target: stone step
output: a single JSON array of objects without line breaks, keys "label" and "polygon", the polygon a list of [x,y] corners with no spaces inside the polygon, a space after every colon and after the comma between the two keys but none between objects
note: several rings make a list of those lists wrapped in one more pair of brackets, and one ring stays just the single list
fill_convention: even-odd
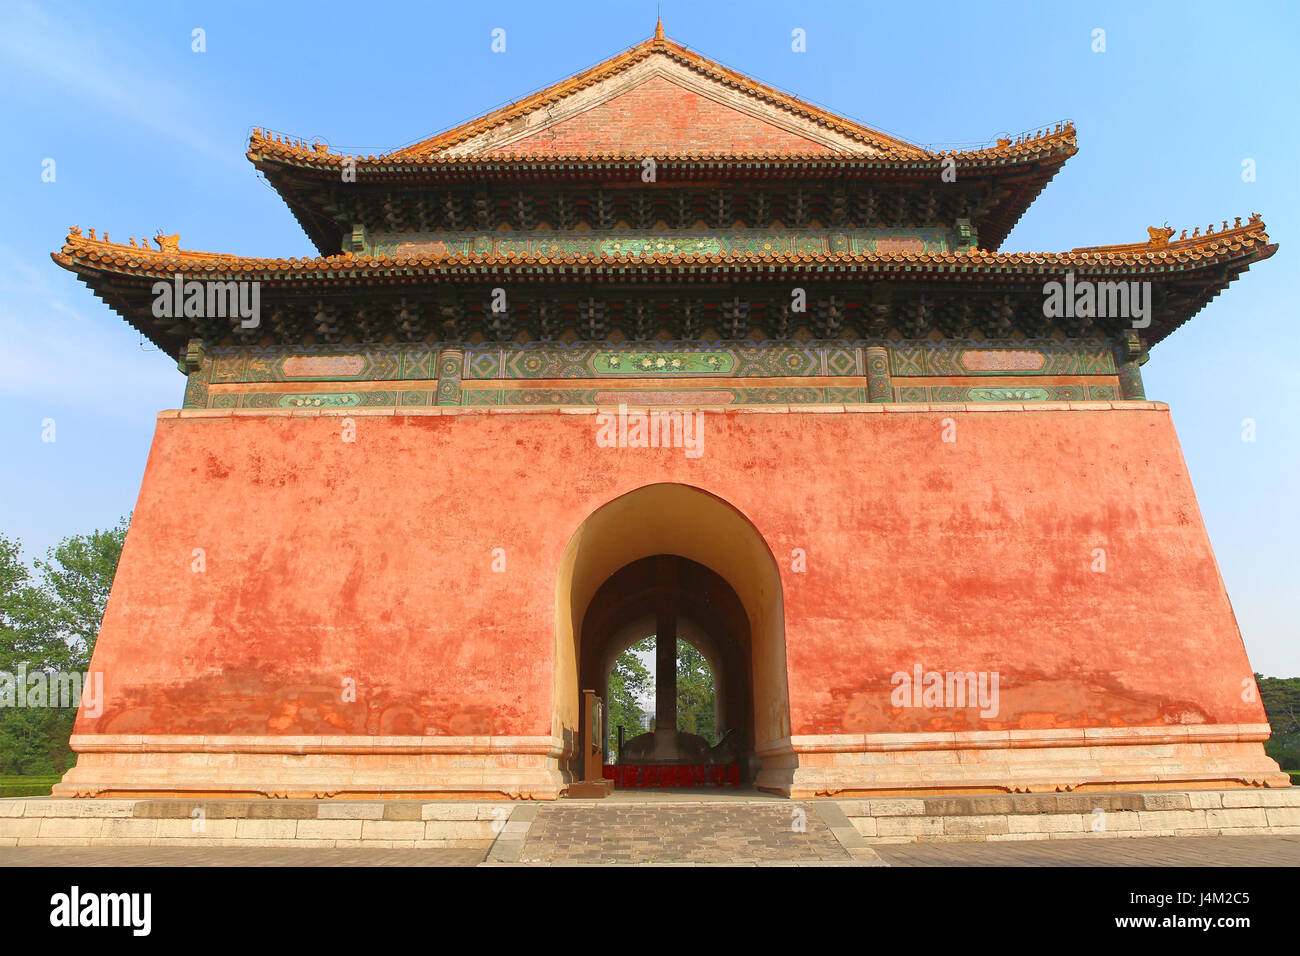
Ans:
[{"label": "stone step", "polygon": [[168,845],[417,848],[490,848],[493,862],[581,862],[588,846],[602,847],[611,856],[669,860],[740,853],[739,859],[796,862],[873,861],[872,843],[995,841],[1162,836],[1300,834],[1300,788],[1212,790],[894,797],[789,801],[777,798],[683,794],[666,801],[662,795],[621,791],[608,801],[434,801],[99,799],[0,798],[0,846]]},{"label": "stone step", "polygon": [[1000,841],[1158,836],[1238,836],[1272,834],[1300,834],[1300,788],[1243,789],[1134,792],[1085,791],[1068,793],[869,798],[836,801],[867,843]]},{"label": "stone step", "polygon": [[52,845],[255,846],[413,848],[487,848],[506,825],[518,803],[471,801],[407,801],[101,799],[0,798],[0,846]]}]

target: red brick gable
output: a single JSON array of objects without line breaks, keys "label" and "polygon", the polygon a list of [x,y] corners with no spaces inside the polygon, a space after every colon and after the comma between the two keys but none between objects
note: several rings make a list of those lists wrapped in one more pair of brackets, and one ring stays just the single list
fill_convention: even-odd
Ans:
[{"label": "red brick gable", "polygon": [[[810,139],[830,150],[853,154],[900,158],[924,158],[926,150],[831,113],[706,58],[669,39],[658,29],[653,37],[582,72],[473,120],[386,155],[395,158],[480,155],[497,151],[508,154],[506,145],[532,137],[542,130],[576,120],[580,114],[646,85],[656,74],[717,104],[726,104],[761,127],[770,125],[798,143]],[[792,151],[785,136],[775,154]],[[717,145],[697,137],[686,140],[692,144]],[[741,152],[736,147],[723,145],[726,155]],[[700,116],[718,118],[710,109],[701,109]],[[752,134],[753,125],[744,123],[741,129]],[[578,153],[591,156],[591,148]],[[728,127],[737,118],[728,116]]]},{"label": "red brick gable", "polygon": [[490,152],[511,155],[533,155],[595,153],[645,154],[650,155],[720,153],[793,153],[834,152],[825,145],[723,104],[659,75],[634,88],[592,108]]}]

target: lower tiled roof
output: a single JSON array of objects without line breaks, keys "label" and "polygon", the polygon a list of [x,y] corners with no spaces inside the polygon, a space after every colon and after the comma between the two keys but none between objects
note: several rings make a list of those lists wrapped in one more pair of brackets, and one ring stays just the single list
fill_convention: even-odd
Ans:
[{"label": "lower tiled roof", "polygon": [[60,252],[53,254],[54,261],[72,271],[94,270],[140,276],[202,273],[209,277],[273,278],[378,278],[396,274],[511,271],[568,274],[578,271],[612,275],[653,270],[664,275],[737,270],[784,273],[789,271],[950,272],[965,274],[1029,274],[1070,271],[1138,276],[1202,268],[1216,262],[1267,258],[1275,249],[1257,215],[1243,225],[1172,242],[1077,248],[1066,252],[988,252],[981,250],[939,253],[858,253],[807,255],[777,253],[616,256],[550,256],[430,254],[415,256],[375,256],[344,254],[312,258],[263,258],[175,249],[160,250],[85,236],[74,226]]}]

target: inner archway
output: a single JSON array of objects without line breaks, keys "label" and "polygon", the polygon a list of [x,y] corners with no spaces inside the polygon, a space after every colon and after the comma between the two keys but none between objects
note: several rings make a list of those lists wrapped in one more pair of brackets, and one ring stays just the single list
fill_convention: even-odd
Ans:
[{"label": "inner archway", "polygon": [[[737,767],[742,780],[750,782],[757,768],[753,763],[753,713],[751,683],[750,625],[738,595],[720,575],[692,560],[675,555],[661,554],[632,562],[606,580],[593,597],[584,616],[580,646],[579,683],[584,688],[595,688],[608,703],[610,674],[617,658],[630,646],[653,634],[656,652],[654,720],[649,730],[630,740],[622,762],[653,765],[712,764]],[[714,706],[712,733],[705,738],[679,725],[677,708],[679,640],[698,650],[710,673]],[[608,740],[608,706],[602,739]]]},{"label": "inner archway", "polygon": [[[771,792],[789,793],[792,770],[782,588],[776,561],[761,534],[738,509],[717,497],[687,485],[664,483],[642,487],[611,500],[588,516],[573,534],[560,560],[557,576],[553,735],[561,742],[561,765],[567,783],[573,780],[578,747],[581,690],[604,688],[605,668],[622,649],[651,632],[632,626],[624,636],[626,644],[608,634],[597,651],[585,645],[594,639],[585,622],[599,590],[616,575],[641,561],[662,556],[680,558],[702,568],[698,580],[712,574],[730,591],[735,603],[727,618],[734,636],[709,642],[728,649],[728,663],[710,661],[716,675],[723,670],[733,676],[721,682],[729,723],[745,729],[749,751],[757,755],[754,786]],[[682,616],[688,627],[717,628],[718,609],[711,618],[704,612]],[[625,594],[623,624],[632,625],[637,618]],[[655,612],[647,606],[641,617]]]}]

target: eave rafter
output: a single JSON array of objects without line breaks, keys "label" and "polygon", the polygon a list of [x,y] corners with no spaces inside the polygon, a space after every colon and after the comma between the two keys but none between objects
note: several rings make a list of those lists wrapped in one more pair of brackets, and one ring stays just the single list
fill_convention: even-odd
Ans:
[{"label": "eave rafter", "polygon": [[392,190],[390,198],[402,205],[412,203],[432,188],[494,183],[515,184],[529,191],[576,184],[640,186],[645,159],[654,159],[657,187],[794,182],[837,182],[854,191],[876,184],[895,186],[951,186],[954,193],[985,190],[991,198],[975,219],[984,246],[996,250],[1026,209],[1077,148],[1073,128],[1067,125],[1037,137],[973,152],[926,153],[905,160],[860,156],[795,155],[625,156],[405,158],[345,156],[271,140],[255,130],[248,157],[280,194],[321,253],[338,252],[343,224],[324,207],[342,208],[351,197],[378,186]]},{"label": "eave rafter", "polygon": [[[265,260],[113,243],[72,233],[54,261],[76,273],[112,307],[164,349],[175,353],[191,337],[292,341],[324,331],[325,338],[395,334],[430,340],[485,334],[499,341],[576,329],[582,337],[599,337],[603,326],[573,310],[585,298],[610,303],[612,329],[637,302],[653,302],[661,331],[697,306],[700,312],[676,333],[701,332],[721,314],[730,333],[786,336],[798,325],[815,337],[872,336],[894,329],[910,336],[955,334],[963,328],[984,328],[987,335],[1044,334],[1090,335],[1112,331],[1103,322],[1045,323],[1041,314],[1045,283],[1073,274],[1082,281],[1151,281],[1161,307],[1145,337],[1153,343],[1168,335],[1251,264],[1275,252],[1260,218],[1240,226],[1190,239],[1075,250],[1068,253],[988,253],[792,256],[509,257],[425,256],[408,258],[341,255],[315,259]],[[180,276],[188,280],[259,282],[263,308],[281,317],[255,332],[238,331],[237,323],[154,319],[149,309],[153,284]],[[805,287],[823,318],[780,317],[779,303],[795,283]],[[515,301],[513,319],[493,315],[488,304],[494,288],[504,288]],[[756,322],[737,318],[757,302]],[[366,309],[392,312],[365,318]]]}]

